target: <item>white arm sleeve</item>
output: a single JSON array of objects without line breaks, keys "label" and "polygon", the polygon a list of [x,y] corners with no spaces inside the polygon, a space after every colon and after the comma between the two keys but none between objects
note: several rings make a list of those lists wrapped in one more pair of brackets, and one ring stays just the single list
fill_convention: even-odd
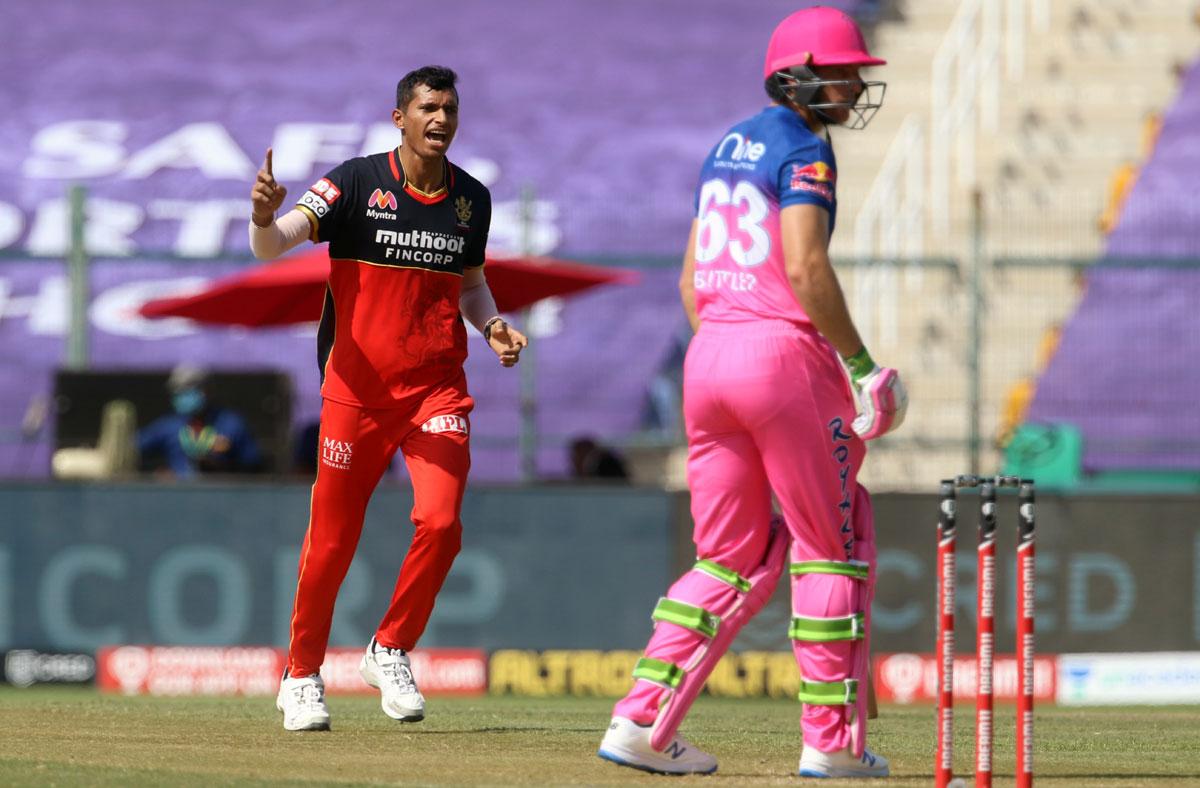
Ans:
[{"label": "white arm sleeve", "polygon": [[498,310],[485,278],[483,266],[479,266],[465,269],[463,285],[460,297],[460,312],[481,334],[488,320],[498,315]]},{"label": "white arm sleeve", "polygon": [[249,224],[250,247],[257,259],[264,260],[273,259],[297,246],[311,235],[311,226],[307,217],[299,210],[293,209],[267,227],[259,227],[252,220]]}]

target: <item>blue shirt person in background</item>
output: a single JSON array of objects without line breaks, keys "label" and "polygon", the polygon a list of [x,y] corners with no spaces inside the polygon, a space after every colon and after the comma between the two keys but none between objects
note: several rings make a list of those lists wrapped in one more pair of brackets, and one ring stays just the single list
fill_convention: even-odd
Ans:
[{"label": "blue shirt person in background", "polygon": [[144,467],[146,458],[161,456],[172,474],[180,478],[193,478],[206,473],[246,473],[260,470],[263,463],[259,447],[242,417],[234,411],[213,405],[209,400],[209,376],[206,370],[182,364],[172,372],[166,385],[171,397],[173,412],[156,420],[138,432],[138,448]]}]

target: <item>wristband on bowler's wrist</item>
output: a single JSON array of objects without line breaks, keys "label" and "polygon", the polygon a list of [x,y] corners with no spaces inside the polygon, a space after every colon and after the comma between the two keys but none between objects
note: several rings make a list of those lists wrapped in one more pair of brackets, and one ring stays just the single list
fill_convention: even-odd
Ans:
[{"label": "wristband on bowler's wrist", "polygon": [[490,342],[490,337],[493,326],[498,322],[504,322],[502,316],[494,316],[488,320],[485,324],[482,332],[485,339]]}]

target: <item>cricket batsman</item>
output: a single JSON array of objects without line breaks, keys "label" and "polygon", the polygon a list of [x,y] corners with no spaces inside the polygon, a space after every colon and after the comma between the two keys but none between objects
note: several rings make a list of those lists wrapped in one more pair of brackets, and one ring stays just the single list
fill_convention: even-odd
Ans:
[{"label": "cricket batsman", "polygon": [[270,149],[252,190],[251,248],[259,259],[272,259],[306,240],[329,244],[331,269],[317,341],[322,387],[318,469],[312,490],[310,521],[301,549],[287,665],[276,701],[286,730],[329,730],[330,722],[320,671],[325,656],[336,595],[355,554],[369,498],[397,449],[402,452],[412,481],[414,535],[387,610],[362,659],[360,671],[365,681],[380,690],[383,713],[405,723],[424,719],[424,700],[413,677],[408,651],[416,646],[461,543],[460,511],[469,467],[470,398],[463,371],[468,342],[463,317],[479,329],[503,366],[514,366],[528,340],[499,316],[483,271],[491,213],[489,190],[445,157],[458,127],[459,99],[453,70],[430,65],[411,72],[398,83],[393,118],[403,143],[391,151],[345,161],[311,186],[292,210],[275,220],[287,192],[272,176]]},{"label": "cricket batsman", "polygon": [[[764,76],[770,107],[735,125],[718,141],[703,165],[680,285],[683,303],[695,333],[684,363],[684,405],[696,561],[652,610],[655,631],[635,668],[633,689],[618,703],[598,755],[621,765],[659,773],[707,773],[717,770],[717,760],[678,735],[677,730],[708,676],[744,624],[766,604],[786,566],[791,578],[793,616],[788,630],[800,671],[803,742],[798,774],[815,777],[881,777],[889,774],[888,761],[866,747],[868,641],[876,546],[870,497],[856,479],[869,441],[901,425],[908,400],[896,371],[876,365],[854,326],[827,252],[836,216],[836,166],[827,127],[863,128],[881,105],[884,83],[862,81],[859,68],[886,63],[870,55],[855,21],[833,8],[813,7],[789,15],[774,31],[767,49]],[[782,520],[772,515],[772,492],[782,509]]]}]

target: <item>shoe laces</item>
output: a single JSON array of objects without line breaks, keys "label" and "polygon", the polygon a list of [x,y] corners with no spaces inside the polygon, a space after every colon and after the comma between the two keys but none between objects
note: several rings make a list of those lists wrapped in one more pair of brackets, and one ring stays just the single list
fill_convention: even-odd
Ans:
[{"label": "shoe laces", "polygon": [[[409,665],[406,651],[383,646],[376,641],[374,655],[377,664],[388,681],[403,693],[417,692],[416,684]],[[386,659],[379,659],[382,655]]]},{"label": "shoe laces", "polygon": [[304,707],[311,707],[320,705],[323,701],[323,687],[315,681],[299,683],[291,689],[298,705]]}]

